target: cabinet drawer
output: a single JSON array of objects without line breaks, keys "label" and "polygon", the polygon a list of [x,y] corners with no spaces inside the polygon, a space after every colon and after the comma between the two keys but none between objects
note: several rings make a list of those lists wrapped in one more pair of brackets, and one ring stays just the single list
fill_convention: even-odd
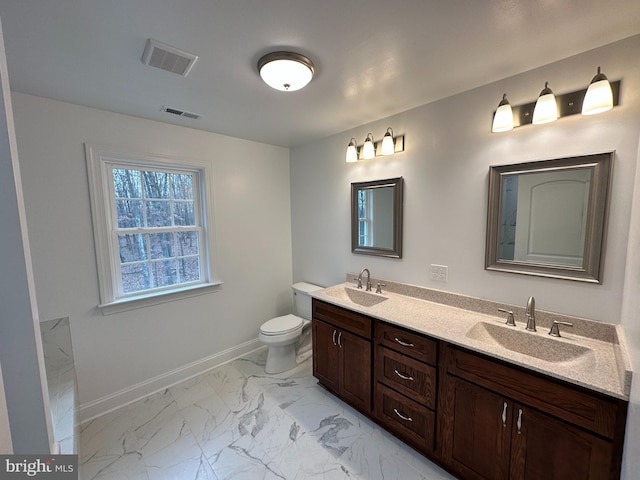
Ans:
[{"label": "cabinet drawer", "polygon": [[432,452],[434,444],[435,412],[409,399],[380,383],[376,383],[376,399],[375,403],[376,417],[381,424],[397,435],[404,441],[423,451]]},{"label": "cabinet drawer", "polygon": [[434,410],[436,395],[436,368],[386,348],[379,345],[376,348],[376,369],[377,381],[381,382],[407,396],[411,399]]},{"label": "cabinet drawer", "polygon": [[421,335],[382,322],[378,322],[376,328],[376,342],[401,353],[435,366],[437,357],[437,342]]},{"label": "cabinet drawer", "polygon": [[340,329],[350,332],[368,339],[372,339],[372,320],[368,317],[357,313],[319,300],[313,299],[312,304],[312,312],[313,318],[319,319]]},{"label": "cabinet drawer", "polygon": [[530,406],[606,437],[613,438],[620,415],[625,415],[626,408],[619,402],[589,393],[560,381],[530,373],[521,370],[470,352],[448,347],[446,365],[448,372]]}]

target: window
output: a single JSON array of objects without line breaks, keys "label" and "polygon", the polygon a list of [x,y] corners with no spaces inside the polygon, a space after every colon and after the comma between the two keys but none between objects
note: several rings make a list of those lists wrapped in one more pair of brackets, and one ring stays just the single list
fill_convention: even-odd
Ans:
[{"label": "window", "polygon": [[371,200],[372,190],[368,189],[362,189],[358,191],[358,240],[360,246],[372,246],[371,240],[372,236],[371,205]]},{"label": "window", "polygon": [[215,285],[211,278],[210,255],[213,234],[207,226],[213,223],[208,220],[207,200],[210,196],[208,177],[209,165],[182,161],[172,158],[130,154],[116,155],[99,148],[86,146],[89,174],[102,307],[144,300],[157,299],[171,294],[191,292],[202,287]]}]

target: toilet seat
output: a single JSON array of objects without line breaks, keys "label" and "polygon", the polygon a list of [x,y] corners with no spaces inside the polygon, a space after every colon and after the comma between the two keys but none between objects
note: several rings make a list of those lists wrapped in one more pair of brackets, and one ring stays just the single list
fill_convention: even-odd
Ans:
[{"label": "toilet seat", "polygon": [[263,335],[268,336],[284,335],[295,331],[301,328],[304,322],[303,319],[293,314],[289,314],[271,319],[263,324],[260,329],[260,333]]}]

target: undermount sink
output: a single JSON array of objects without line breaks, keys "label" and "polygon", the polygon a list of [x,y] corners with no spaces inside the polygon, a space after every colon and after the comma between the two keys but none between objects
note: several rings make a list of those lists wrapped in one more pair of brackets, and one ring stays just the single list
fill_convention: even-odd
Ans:
[{"label": "undermount sink", "polygon": [[326,295],[345,301],[357,304],[358,305],[366,307],[370,307],[387,300],[387,297],[358,289],[341,286],[327,291]]},{"label": "undermount sink", "polygon": [[573,362],[577,360],[586,361],[595,359],[592,350],[583,346],[562,342],[539,333],[537,334],[515,329],[514,327],[507,327],[484,322],[478,322],[466,332],[466,337],[485,343],[551,363]]}]

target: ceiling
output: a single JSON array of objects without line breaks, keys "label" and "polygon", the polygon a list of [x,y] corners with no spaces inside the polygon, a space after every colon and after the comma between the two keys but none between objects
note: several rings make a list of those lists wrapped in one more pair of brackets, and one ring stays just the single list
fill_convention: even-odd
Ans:
[{"label": "ceiling", "polygon": [[[640,33],[640,0],[327,0],[0,0],[0,16],[3,26],[11,90],[281,146],[297,146],[324,137]],[[256,62],[262,55],[277,50],[294,50],[313,59],[317,74],[308,86],[297,92],[280,92],[267,87],[257,75]],[[148,37],[200,56],[187,78],[145,65],[140,60]],[[197,120],[178,117],[161,111],[163,105],[203,115]]]}]

